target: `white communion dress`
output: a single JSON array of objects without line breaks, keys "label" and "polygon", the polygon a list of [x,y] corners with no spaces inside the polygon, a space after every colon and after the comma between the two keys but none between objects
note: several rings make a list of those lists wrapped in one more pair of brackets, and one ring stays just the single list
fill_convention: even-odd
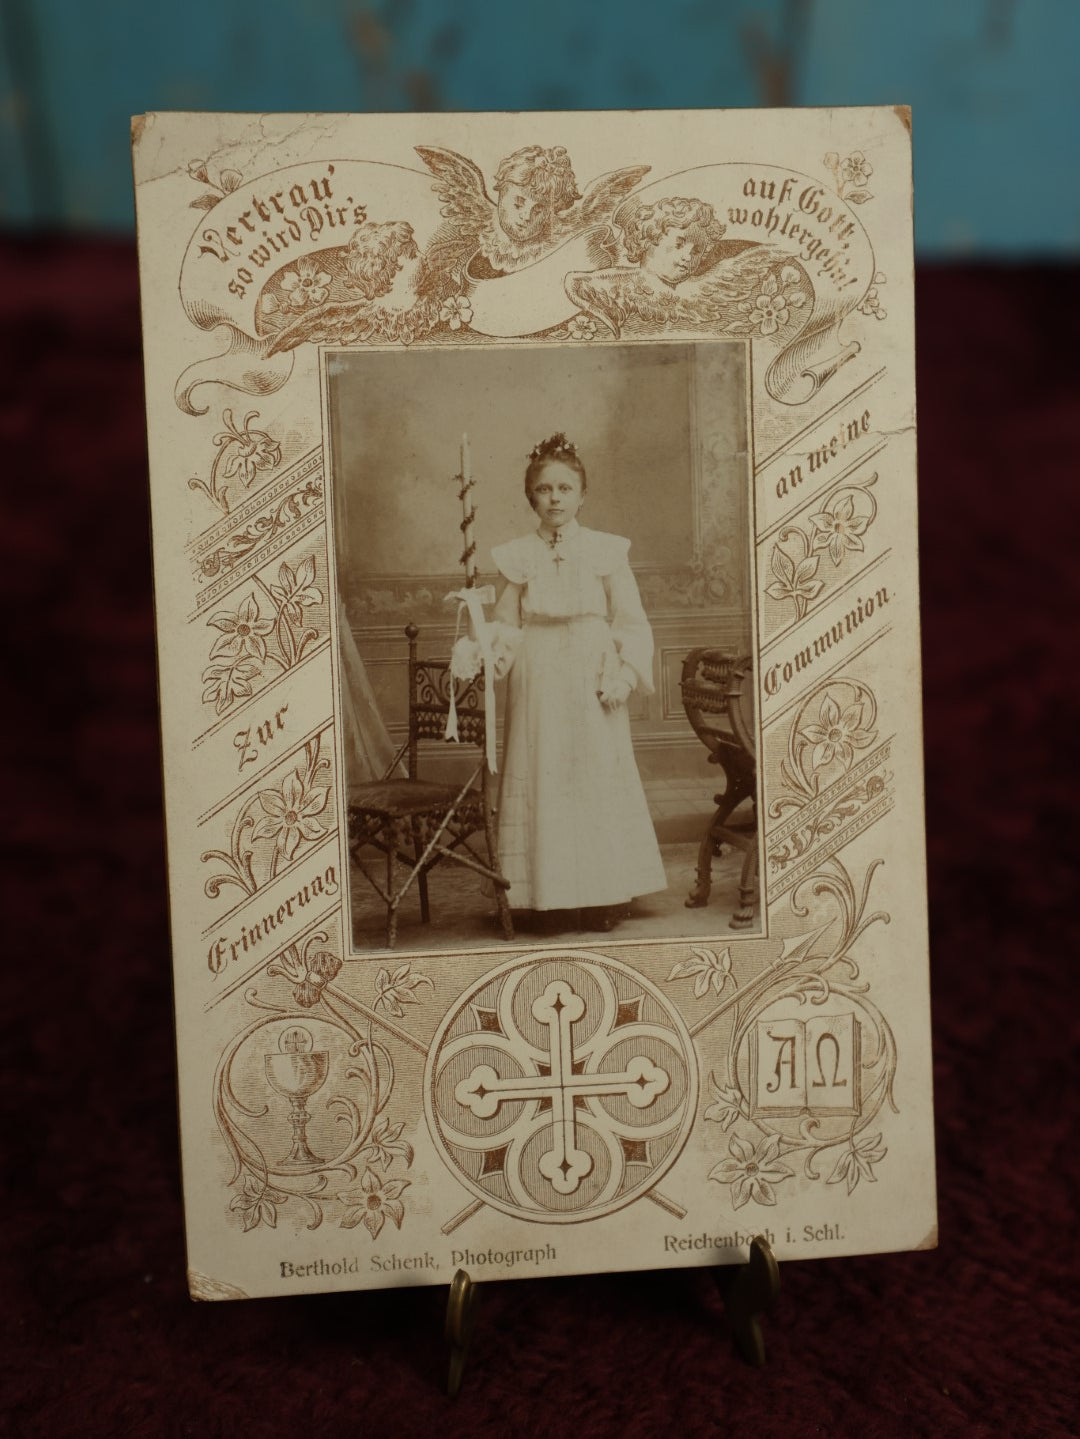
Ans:
[{"label": "white communion dress", "polygon": [[626,704],[605,710],[598,692],[621,677],[634,689],[652,694],[653,638],[628,561],[629,540],[587,529],[571,520],[554,547],[538,531],[494,548],[493,559],[508,583],[495,609],[497,620],[521,633],[509,636],[514,656],[509,674],[497,825],[499,857],[514,908],[544,910],[614,905],[666,888],[666,877],[633,752]]}]

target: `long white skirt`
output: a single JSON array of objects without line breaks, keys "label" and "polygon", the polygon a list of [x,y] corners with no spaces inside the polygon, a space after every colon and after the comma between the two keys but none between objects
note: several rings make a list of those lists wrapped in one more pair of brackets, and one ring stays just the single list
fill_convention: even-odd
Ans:
[{"label": "long white skirt", "polygon": [[633,752],[626,706],[606,712],[597,695],[599,670],[612,641],[606,620],[598,616],[583,616],[568,621],[527,621],[522,642],[509,677],[498,816],[498,850],[503,872],[510,882],[509,901],[514,908],[542,910],[611,905],[666,888],[666,877]]}]

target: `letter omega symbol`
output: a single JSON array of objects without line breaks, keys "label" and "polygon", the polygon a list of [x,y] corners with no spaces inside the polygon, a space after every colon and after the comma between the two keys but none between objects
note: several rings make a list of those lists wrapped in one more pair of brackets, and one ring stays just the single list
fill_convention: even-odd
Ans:
[{"label": "letter omega symbol", "polygon": [[[812,1087],[820,1087],[843,1088],[848,1086],[847,1078],[839,1079],[839,1074],[841,1062],[841,1053],[839,1039],[833,1034],[826,1032],[819,1036],[815,1049],[815,1057],[819,1077],[812,1080]],[[830,1042],[833,1049],[832,1076],[831,1080],[826,1080],[822,1058],[822,1048],[826,1041]]]}]

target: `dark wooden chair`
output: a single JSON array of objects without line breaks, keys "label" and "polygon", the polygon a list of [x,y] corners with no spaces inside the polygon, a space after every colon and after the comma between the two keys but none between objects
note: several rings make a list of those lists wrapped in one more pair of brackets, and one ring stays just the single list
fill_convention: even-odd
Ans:
[{"label": "dark wooden chair", "polygon": [[[681,678],[682,701],[689,721],[708,751],[708,761],[722,767],[727,787],[713,798],[717,807],[699,847],[696,882],[685,903],[687,907],[702,907],[709,901],[712,859],[720,853],[725,842],[745,853],[739,884],[740,906],[730,920],[730,928],[739,929],[751,926],[758,889],[758,855],[756,801],[756,751],[751,658],[733,656],[716,649],[701,648],[691,651],[683,662]],[[748,798],[751,804],[750,824],[734,828],[728,822],[734,811]]]},{"label": "dark wooden chair", "polygon": [[[418,888],[422,923],[430,922],[428,875],[437,863],[448,862],[470,869],[492,882],[504,937],[511,941],[513,932],[506,881],[500,870],[495,843],[491,777],[487,764],[483,676],[456,684],[454,693],[460,742],[479,749],[479,759],[461,786],[425,780],[418,775],[421,744],[425,741],[446,742],[444,738],[453,681],[447,661],[417,658],[418,627],[410,623],[405,629],[408,642],[409,732],[382,779],[350,786],[348,813],[348,842],[353,863],[387,906],[387,947],[395,947],[399,906],[415,881]],[[385,855],[385,884],[381,883],[365,864],[361,852],[370,845]],[[469,840],[479,833],[484,841],[480,853]],[[407,756],[407,776],[396,773]]]}]

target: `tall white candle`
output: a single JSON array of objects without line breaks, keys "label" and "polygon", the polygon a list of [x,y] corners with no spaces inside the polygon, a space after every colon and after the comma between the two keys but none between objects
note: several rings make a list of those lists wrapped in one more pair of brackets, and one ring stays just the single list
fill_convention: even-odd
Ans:
[{"label": "tall white candle", "polygon": [[461,496],[463,511],[462,531],[464,544],[463,559],[467,587],[471,587],[475,584],[476,569],[473,524],[476,512],[471,500],[471,492],[475,484],[471,471],[471,455],[468,436],[466,432],[462,435],[461,448]]}]

